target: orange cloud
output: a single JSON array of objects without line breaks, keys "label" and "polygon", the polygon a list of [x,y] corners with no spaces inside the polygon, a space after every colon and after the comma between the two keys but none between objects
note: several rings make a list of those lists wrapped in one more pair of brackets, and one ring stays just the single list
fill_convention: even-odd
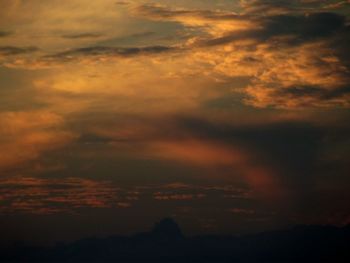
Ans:
[{"label": "orange cloud", "polygon": [[173,160],[205,168],[208,167],[230,167],[233,175],[243,176],[244,180],[250,185],[255,192],[260,194],[265,197],[274,198],[282,195],[282,187],[277,180],[275,171],[266,165],[259,164],[256,154],[243,150],[239,147],[231,147],[221,144],[209,141],[201,140],[186,139],[182,140],[160,142],[156,142],[150,146],[149,152],[161,159],[166,159]]},{"label": "orange cloud", "polygon": [[0,128],[0,134],[2,138],[0,142],[0,146],[2,149],[2,154],[0,154],[0,169],[5,169],[13,167],[28,161],[37,160],[43,153],[63,147],[73,140],[76,136],[71,132],[64,130],[63,125],[63,119],[57,114],[45,111],[33,111],[31,112],[4,112],[0,113],[0,121],[2,125]]},{"label": "orange cloud", "polygon": [[[349,107],[350,95],[347,87],[350,80],[348,67],[341,56],[334,51],[339,48],[335,42],[337,38],[347,38],[347,32],[344,17],[336,14],[317,13],[309,15],[297,13],[311,7],[309,1],[297,4],[287,2],[275,3],[271,1],[242,1],[241,5],[244,11],[240,14],[228,13],[223,11],[193,10],[170,8],[159,5],[141,5],[136,9],[138,14],[155,20],[176,21],[184,25],[197,27],[205,36],[190,38],[186,44],[193,49],[188,59],[192,59],[191,65],[208,65],[202,69],[202,73],[213,75],[219,73],[232,77],[239,77],[244,76],[251,79],[251,85],[233,91],[246,95],[244,102],[255,107],[270,107],[294,109],[310,107]],[[278,25],[287,21],[292,20],[299,26],[291,25],[291,30],[287,24],[281,29]],[[323,22],[329,20],[329,29],[323,30]],[[314,0],[315,8],[320,3]]]},{"label": "orange cloud", "polygon": [[244,162],[245,156],[243,156],[241,152],[226,148],[214,143],[209,142],[205,142],[194,140],[187,140],[183,141],[178,141],[162,142],[156,143],[150,147],[152,148],[159,157],[169,159],[173,159],[198,165],[202,166],[225,165],[230,165],[234,163],[240,163]]},{"label": "orange cloud", "polygon": [[[199,200],[205,203],[208,201],[212,202],[213,198],[219,200],[225,200],[227,195],[235,195],[235,198],[249,199],[254,200],[247,196],[248,190],[237,188],[232,185],[228,184],[220,186],[198,185],[187,185],[183,188],[184,183],[173,183],[166,185],[153,185],[138,187],[127,188],[122,188],[109,181],[98,181],[90,179],[78,178],[53,178],[10,176],[10,177],[0,177],[0,212],[13,213],[38,214],[71,213],[79,213],[80,209],[89,208],[95,209],[104,208],[115,209],[132,207],[136,203],[144,204],[144,200],[153,200],[153,202],[164,201],[171,201],[175,205],[174,209],[177,209],[179,202],[194,202]],[[228,207],[223,207],[222,212],[225,212]]]},{"label": "orange cloud", "polygon": [[[78,112],[97,107],[117,112],[176,112],[198,108],[205,102],[221,97],[235,96],[240,99],[244,95],[243,102],[254,107],[271,107],[293,109],[312,107],[349,107],[349,69],[341,56],[337,53],[337,38],[347,38],[345,19],[341,15],[319,13],[307,15],[293,12],[295,4],[258,1],[241,1],[242,13],[236,13],[228,11],[198,10],[170,7],[157,4],[131,4],[118,10],[110,10],[112,0],[86,5],[80,0],[76,0],[69,3],[51,2],[56,9],[55,15],[46,3],[26,4],[20,0],[16,5],[8,4],[10,10],[20,10],[37,7],[42,21],[49,21],[46,29],[32,15],[28,18],[30,30],[41,29],[50,33],[54,26],[49,16],[69,18],[76,31],[65,34],[76,36],[91,36],[91,33],[84,33],[85,26],[76,22],[91,16],[93,17],[89,23],[100,25],[105,24],[96,9],[108,14],[108,22],[115,14],[120,19],[129,20],[123,12],[130,12],[136,16],[160,22],[175,21],[183,25],[185,38],[180,38],[170,45],[163,45],[157,40],[149,46],[126,47],[111,45],[99,46],[89,38],[76,38],[77,42],[65,42],[64,48],[56,47],[57,38],[50,39],[47,50],[15,46],[5,47],[4,52],[13,54],[2,59],[6,67],[30,69],[47,68],[51,70],[46,76],[34,82],[41,100],[57,112],[64,113]],[[321,33],[322,23],[328,20],[334,24]],[[290,20],[295,21],[296,25],[280,27],[278,25]],[[244,77],[250,80],[240,84],[236,77]],[[221,90],[222,83],[233,87],[229,90]],[[71,12],[78,8],[82,8],[82,12]],[[98,28],[93,27],[95,34]]]},{"label": "orange cloud", "polygon": [[0,205],[0,211],[5,211],[8,213],[15,212],[19,212],[39,214],[48,214],[60,212],[74,212],[75,209],[87,207],[94,208],[102,208],[109,207],[118,200],[117,193],[119,189],[108,182],[77,178],[49,179],[16,176],[7,178],[0,179],[0,193],[3,199]]}]

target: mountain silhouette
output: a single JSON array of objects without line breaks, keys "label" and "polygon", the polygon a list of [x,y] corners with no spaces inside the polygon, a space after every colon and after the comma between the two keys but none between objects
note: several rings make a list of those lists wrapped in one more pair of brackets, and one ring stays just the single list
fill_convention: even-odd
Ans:
[{"label": "mountain silhouette", "polygon": [[156,223],[152,231],[152,235],[157,238],[164,241],[178,241],[183,239],[184,237],[179,226],[178,225],[173,219],[169,218],[166,218],[160,221],[161,222]]},{"label": "mountain silhouette", "polygon": [[113,236],[106,238],[91,238],[83,239],[67,244],[62,243],[52,247],[36,247],[17,244],[0,249],[0,262],[278,262],[350,262],[350,226],[341,227],[329,226],[297,226],[283,230],[243,236],[207,236],[185,237],[176,222],[170,218],[166,218],[157,223],[150,232],[141,233],[130,236]]}]

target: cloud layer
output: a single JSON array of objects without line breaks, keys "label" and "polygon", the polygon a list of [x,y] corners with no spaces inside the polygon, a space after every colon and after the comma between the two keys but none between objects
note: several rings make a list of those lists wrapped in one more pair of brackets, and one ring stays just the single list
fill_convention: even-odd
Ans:
[{"label": "cloud layer", "polygon": [[211,230],[252,229],[256,226],[272,227],[284,223],[329,223],[342,224],[348,221],[349,155],[350,58],[349,1],[283,0],[153,1],[125,1],[104,0],[88,3],[82,0],[0,1],[0,212],[6,215],[51,215],[55,218],[91,213],[104,214],[104,218],[145,216],[153,221],[156,217],[169,216],[196,221],[195,225]]}]

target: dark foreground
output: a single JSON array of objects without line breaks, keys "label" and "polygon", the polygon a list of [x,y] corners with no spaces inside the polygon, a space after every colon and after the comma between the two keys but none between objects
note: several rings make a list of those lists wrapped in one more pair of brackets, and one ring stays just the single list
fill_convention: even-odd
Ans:
[{"label": "dark foreground", "polygon": [[53,247],[33,247],[21,245],[14,245],[1,249],[0,262],[108,262],[310,262],[350,262],[350,225],[341,228],[330,226],[298,226],[287,230],[270,232],[242,237],[226,236],[203,236],[188,238],[184,237],[176,223],[170,219],[165,219],[157,224],[151,232],[138,234],[130,237],[120,236],[114,236],[102,239],[92,238],[79,240],[73,243],[57,245]]}]

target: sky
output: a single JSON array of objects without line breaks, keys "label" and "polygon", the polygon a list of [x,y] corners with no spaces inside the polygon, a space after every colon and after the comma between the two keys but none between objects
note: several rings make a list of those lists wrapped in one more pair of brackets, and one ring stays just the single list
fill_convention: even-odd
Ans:
[{"label": "sky", "polygon": [[157,221],[165,217],[173,217],[187,235],[212,234],[247,234],[299,224],[321,224],[344,225],[350,223],[350,73],[350,22],[350,0],[144,0],[125,1],[107,0],[92,1],[78,0],[0,0],[0,217],[1,243],[16,241],[47,243],[93,236],[123,235],[147,230]]}]

